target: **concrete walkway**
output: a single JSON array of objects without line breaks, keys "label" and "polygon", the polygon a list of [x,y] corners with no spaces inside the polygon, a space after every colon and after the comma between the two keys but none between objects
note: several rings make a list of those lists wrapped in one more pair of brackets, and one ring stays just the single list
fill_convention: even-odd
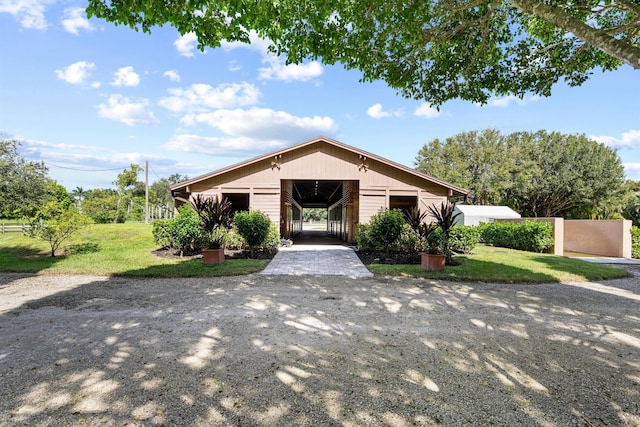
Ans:
[{"label": "concrete walkway", "polygon": [[364,265],[352,249],[346,246],[317,244],[309,245],[295,245],[281,248],[269,264],[260,274],[271,275],[324,275],[358,277],[372,277],[373,275]]}]

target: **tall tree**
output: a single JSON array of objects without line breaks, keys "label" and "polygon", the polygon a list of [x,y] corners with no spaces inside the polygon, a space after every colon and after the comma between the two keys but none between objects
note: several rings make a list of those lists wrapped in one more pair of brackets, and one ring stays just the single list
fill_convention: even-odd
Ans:
[{"label": "tall tree", "polygon": [[126,217],[126,210],[120,208],[119,202],[120,196],[116,190],[112,189],[95,189],[87,192],[83,204],[83,213],[90,217],[96,223],[102,224],[116,222],[124,222]]},{"label": "tall tree", "polygon": [[429,142],[421,148],[414,163],[415,168],[422,172],[471,190],[468,201],[474,204],[487,205],[499,203],[506,190],[511,184],[510,176],[514,166],[514,158],[505,148],[504,141],[499,131],[492,129],[481,131],[474,131],[461,133],[447,139],[443,142],[438,139]]},{"label": "tall tree", "polygon": [[521,96],[528,92],[547,96],[556,82],[563,78],[570,85],[581,85],[596,67],[611,71],[623,63],[640,70],[640,5],[637,0],[600,1],[492,0],[408,0],[404,1],[372,0],[365,2],[346,0],[215,1],[149,2],[134,0],[89,0],[87,14],[148,32],[155,26],[172,25],[182,34],[195,33],[200,47],[218,47],[223,40],[250,43],[252,32],[273,42],[273,52],[286,55],[289,62],[300,63],[305,59],[319,59],[328,64],[342,63],[347,69],[360,69],[364,81],[383,80],[407,97],[424,100],[438,105],[450,99],[458,98],[485,103],[491,95],[515,94]]},{"label": "tall tree", "polygon": [[169,186],[188,179],[188,177],[177,174],[173,174],[166,178],[161,178],[153,182],[149,189],[149,197],[152,204],[166,207],[173,206],[173,199],[169,191]]},{"label": "tall tree", "polygon": [[18,150],[20,143],[15,140],[1,140],[0,145],[0,217],[15,218],[33,216],[40,206],[44,205],[51,197],[51,193],[53,181],[48,176],[48,171],[44,163],[28,161],[19,155]]},{"label": "tall tree", "polygon": [[138,174],[144,169],[140,166],[132,163],[129,168],[118,174],[116,181],[113,183],[117,186],[118,192],[118,197],[115,216],[113,222],[115,223],[119,222],[121,209],[123,201],[128,202],[135,196],[144,195],[144,183],[138,181]]},{"label": "tall tree", "polygon": [[615,151],[582,135],[565,135],[555,132],[540,131],[536,133],[520,132],[504,136],[494,129],[480,132],[466,132],[447,139],[445,143],[435,140],[425,144],[416,157],[415,166],[419,170],[471,190],[470,202],[477,204],[501,204],[510,206],[525,216],[559,216],[589,218],[600,217],[610,217],[621,211],[625,193],[623,165]]},{"label": "tall tree", "polygon": [[87,192],[82,187],[78,186],[76,188],[72,190],[71,195],[76,202],[77,208],[81,211],[82,202]]},{"label": "tall tree", "polygon": [[522,180],[508,191],[506,197],[522,215],[543,217],[562,216],[573,217],[577,216],[590,218],[596,216],[596,211],[606,209],[614,197],[622,197],[624,193],[624,169],[616,151],[583,135],[566,135],[556,132],[540,131],[534,134],[525,132],[511,134],[507,138],[507,145],[517,152],[517,156],[530,161],[530,166],[513,172],[527,175],[526,183]]}]

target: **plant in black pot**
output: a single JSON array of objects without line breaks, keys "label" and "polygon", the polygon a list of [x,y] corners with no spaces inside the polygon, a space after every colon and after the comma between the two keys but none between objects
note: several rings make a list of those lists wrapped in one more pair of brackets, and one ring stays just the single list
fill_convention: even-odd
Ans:
[{"label": "plant in black pot", "polygon": [[200,219],[203,230],[207,236],[207,247],[203,252],[203,262],[208,263],[220,263],[224,261],[224,241],[231,223],[231,202],[226,198],[220,199],[217,194],[215,197],[207,197],[199,194],[191,200],[191,205],[198,215]]}]

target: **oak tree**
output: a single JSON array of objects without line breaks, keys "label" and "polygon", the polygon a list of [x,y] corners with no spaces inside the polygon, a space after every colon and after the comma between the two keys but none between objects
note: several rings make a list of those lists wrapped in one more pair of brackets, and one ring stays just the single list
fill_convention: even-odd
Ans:
[{"label": "oak tree", "polygon": [[490,96],[512,94],[519,96],[530,93],[548,96],[553,85],[563,78],[569,85],[581,85],[595,69],[612,70],[624,64],[640,70],[640,0],[505,0],[501,1],[481,0],[372,0],[365,2],[346,0],[215,1],[211,0],[187,1],[89,0],[87,14],[150,33],[153,27],[170,24],[182,34],[195,33],[200,48],[220,46],[222,41],[250,43],[252,33],[271,41],[272,52],[285,55],[289,63],[300,63],[307,59],[321,60],[325,64],[342,64],[345,68],[361,70],[363,81],[383,80],[406,97],[425,100],[435,105],[457,98],[485,103]]},{"label": "oak tree", "polygon": [[567,135],[556,132],[517,132],[506,136],[495,130],[487,130],[480,132],[466,132],[447,139],[444,143],[435,140],[425,144],[416,157],[415,166],[420,171],[471,190],[468,202],[475,204],[498,204],[510,206],[523,216],[546,217],[559,216],[577,218],[592,218],[611,217],[620,212],[625,193],[624,180],[624,169],[620,159],[614,150],[583,135]]}]

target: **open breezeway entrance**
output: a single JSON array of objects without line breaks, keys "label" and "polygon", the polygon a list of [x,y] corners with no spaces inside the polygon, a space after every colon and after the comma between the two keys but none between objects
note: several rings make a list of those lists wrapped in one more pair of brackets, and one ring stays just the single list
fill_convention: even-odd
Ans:
[{"label": "open breezeway entrance", "polygon": [[[355,229],[359,217],[358,200],[359,182],[355,180],[342,181],[334,180],[281,180],[281,235],[291,239],[296,238],[303,230],[303,217],[304,209],[318,208],[327,209],[327,216],[325,232],[344,241],[351,242],[355,240]],[[323,233],[314,233],[318,236]]]}]

